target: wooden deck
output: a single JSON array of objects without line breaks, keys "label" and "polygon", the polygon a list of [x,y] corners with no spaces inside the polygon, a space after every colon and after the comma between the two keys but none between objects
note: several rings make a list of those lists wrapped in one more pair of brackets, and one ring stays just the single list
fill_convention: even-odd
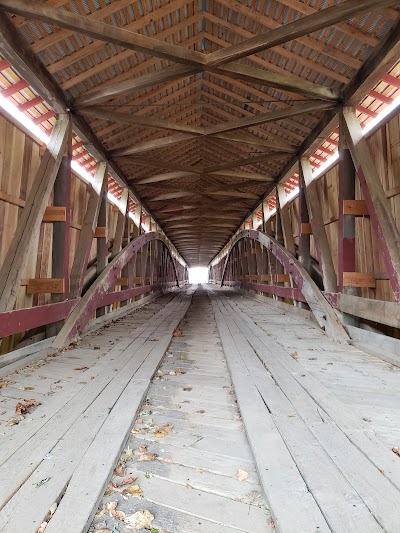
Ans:
[{"label": "wooden deck", "polygon": [[[210,285],[193,292],[192,288],[165,295],[82,339],[78,345],[2,379],[0,406],[0,531],[6,533],[35,533],[46,520],[46,533],[74,533],[101,530],[111,533],[145,532],[160,533],[250,533],[399,532],[400,457],[391,450],[400,445],[399,422],[400,368],[345,344],[332,341],[312,322],[273,305]],[[41,403],[23,417],[15,419],[16,402],[33,399]]]}]

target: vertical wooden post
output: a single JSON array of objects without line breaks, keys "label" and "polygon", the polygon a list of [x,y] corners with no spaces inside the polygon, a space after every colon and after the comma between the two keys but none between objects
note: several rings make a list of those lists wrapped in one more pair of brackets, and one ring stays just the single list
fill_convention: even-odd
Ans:
[{"label": "vertical wooden post", "polygon": [[[57,221],[52,223],[52,278],[62,278],[64,281],[64,294],[51,294],[51,301],[55,303],[64,299],[68,299],[70,290],[70,233],[71,211],[71,185],[72,173],[71,169],[72,153],[72,123],[70,120],[66,150],[61,162],[54,185],[53,194],[53,205],[59,207],[65,207],[65,221]],[[49,324],[46,329],[46,336],[51,337],[55,335],[60,331],[63,322]]]},{"label": "vertical wooden post", "polygon": [[[275,239],[280,245],[284,246],[284,238],[282,226],[282,215],[279,201],[278,194],[276,194],[276,214],[275,221],[276,219],[275,230]],[[284,268],[281,262],[274,256],[275,267],[275,271],[276,275],[283,274],[284,272]],[[284,286],[284,282],[278,281],[278,277],[275,278],[275,284],[280,286]],[[284,298],[278,296],[274,297],[279,301],[284,301]]]},{"label": "vertical wooden post", "polygon": [[374,229],[379,249],[385,263],[394,295],[395,301],[400,302],[400,232],[396,225],[388,200],[386,196],[373,158],[353,108],[343,108],[343,125],[346,138],[357,173],[367,208],[370,216],[371,224]]},{"label": "vertical wooden post", "polygon": [[134,222],[138,229],[138,235],[141,235],[142,233],[142,228],[141,224],[142,216],[142,204],[140,203],[136,203],[135,206]]},{"label": "vertical wooden post", "polygon": [[308,158],[301,158],[301,168],[303,173],[304,183],[304,187],[303,191],[305,197],[311,224],[315,247],[318,257],[325,291],[332,292],[337,292],[337,285],[336,276],[330,248],[321,211],[321,204],[318,193],[317,182],[313,179],[311,166]]},{"label": "vertical wooden post", "polygon": [[286,194],[285,189],[283,184],[277,184],[277,210],[279,209],[283,238],[283,244],[292,255],[295,256],[295,246],[292,228],[289,211],[289,207],[286,201]]},{"label": "vertical wooden post", "polygon": [[262,230],[265,234],[266,232],[267,221],[269,217],[269,207],[268,203],[266,199],[263,199],[262,204]]},{"label": "vertical wooden post", "polygon": [[126,224],[129,224],[129,218],[127,219],[128,200],[128,196],[129,192],[127,188],[123,189],[120,201],[120,208],[118,212],[117,222],[113,244],[111,257],[114,258],[120,252],[122,248],[122,244],[124,236]]},{"label": "vertical wooden post", "polygon": [[[105,181],[105,185],[102,192],[101,201],[98,217],[98,226],[106,229],[106,237],[97,237],[97,261],[96,266],[97,272],[97,276],[99,276],[107,265],[108,263],[108,200],[107,196],[108,190],[108,181],[106,175]],[[106,307],[99,307],[96,311],[96,316],[98,317],[103,316],[106,312]]]},{"label": "vertical wooden post", "polygon": [[309,216],[304,188],[305,188],[304,179],[301,165],[299,164],[299,214],[298,226],[299,240],[299,261],[309,274],[311,273],[310,239],[310,233],[308,229],[310,225]]},{"label": "vertical wooden post", "polygon": [[356,272],[356,247],[355,238],[356,234],[355,215],[344,214],[344,200],[355,200],[355,191],[356,175],[355,168],[346,140],[343,113],[340,113],[339,134],[339,197],[338,244],[338,291],[353,295],[357,295],[359,290],[355,287],[343,287],[343,272]]},{"label": "vertical wooden post", "polygon": [[107,185],[107,163],[103,162],[98,164],[93,184],[89,194],[89,198],[87,207],[76,250],[71,272],[71,282],[70,293],[72,297],[78,297],[81,295],[88,262],[90,255],[94,234],[97,224],[101,201],[105,189]]},{"label": "vertical wooden post", "polygon": [[71,170],[72,150],[72,121],[69,126],[68,140],[65,154],[62,159],[54,185],[53,196],[53,206],[65,207],[65,222],[53,222],[52,266],[52,278],[64,278],[64,295],[52,294],[52,301],[56,302],[69,297],[69,274],[70,234],[71,208],[71,182],[72,174]]},{"label": "vertical wooden post", "polygon": [[64,116],[58,118],[45,151],[24,208],[18,221],[17,227],[3,264],[0,270],[0,311],[8,311],[13,309],[24,271],[31,250],[31,246],[39,232],[44,213],[63,157],[70,137],[70,116]]}]

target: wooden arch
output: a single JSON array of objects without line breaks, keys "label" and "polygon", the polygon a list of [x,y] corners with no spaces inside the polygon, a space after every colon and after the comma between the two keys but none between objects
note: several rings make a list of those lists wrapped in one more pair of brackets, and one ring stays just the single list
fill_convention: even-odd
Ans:
[{"label": "wooden arch", "polygon": [[307,272],[293,255],[273,238],[260,231],[252,230],[244,230],[233,240],[225,261],[222,273],[221,282],[221,286],[223,286],[228,263],[234,246],[242,239],[249,238],[257,241],[276,257],[290,275],[307,302],[322,329],[324,329],[329,336],[340,342],[347,342],[349,337],[343,326],[340,322],[333,308],[325,298],[318,287]]},{"label": "wooden arch", "polygon": [[139,250],[149,242],[155,240],[161,241],[164,245],[169,255],[171,262],[177,286],[179,287],[179,279],[177,269],[166,239],[159,232],[148,232],[131,241],[107,266],[96,280],[78,302],[68,317],[64,325],[52,344],[52,347],[59,349],[74,341],[81,333],[98,307],[111,304],[140,294],[144,292],[142,287],[125,290],[118,293],[108,293],[109,289],[114,285],[116,280],[124,266],[128,263]]}]

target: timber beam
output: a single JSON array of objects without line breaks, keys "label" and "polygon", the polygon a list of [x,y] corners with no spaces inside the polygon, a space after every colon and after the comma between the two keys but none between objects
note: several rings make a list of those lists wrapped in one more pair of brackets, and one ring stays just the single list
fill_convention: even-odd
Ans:
[{"label": "timber beam", "polygon": [[395,300],[400,303],[400,233],[398,229],[391,210],[389,201],[386,197],[382,184],[366,139],[363,134],[354,108],[343,108],[343,127],[350,153],[354,163],[370,218],[373,227],[378,240],[380,250],[388,272]]},{"label": "timber beam", "polygon": [[[341,100],[343,106],[350,105],[357,105],[359,102],[368,92],[387,72],[398,60],[400,53],[400,21],[398,21],[388,35],[365,62],[355,77],[343,90]],[[325,140],[337,126],[339,113],[342,107],[334,107],[324,113],[323,117],[317,125],[297,149],[297,153],[290,158],[276,177],[277,184],[282,181],[294,172],[298,165],[299,157],[303,157],[311,154],[320,146],[321,140]],[[272,186],[266,190],[262,200],[263,201],[269,197],[272,191]],[[246,215],[243,219],[242,223],[249,217],[257,206],[256,204]]]},{"label": "timber beam", "polygon": [[19,219],[18,224],[0,272],[0,311],[8,311],[12,310],[16,301],[18,291],[31,249],[32,244],[39,233],[43,218],[68,142],[71,142],[70,131],[70,115],[62,115],[57,120],[34,180],[24,208]]}]

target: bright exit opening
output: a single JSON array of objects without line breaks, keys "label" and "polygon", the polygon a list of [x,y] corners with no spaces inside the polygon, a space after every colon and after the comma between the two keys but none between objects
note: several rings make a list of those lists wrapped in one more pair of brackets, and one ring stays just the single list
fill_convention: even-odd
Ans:
[{"label": "bright exit opening", "polygon": [[206,283],[208,282],[208,268],[206,267],[194,267],[189,269],[189,283],[193,284]]}]

